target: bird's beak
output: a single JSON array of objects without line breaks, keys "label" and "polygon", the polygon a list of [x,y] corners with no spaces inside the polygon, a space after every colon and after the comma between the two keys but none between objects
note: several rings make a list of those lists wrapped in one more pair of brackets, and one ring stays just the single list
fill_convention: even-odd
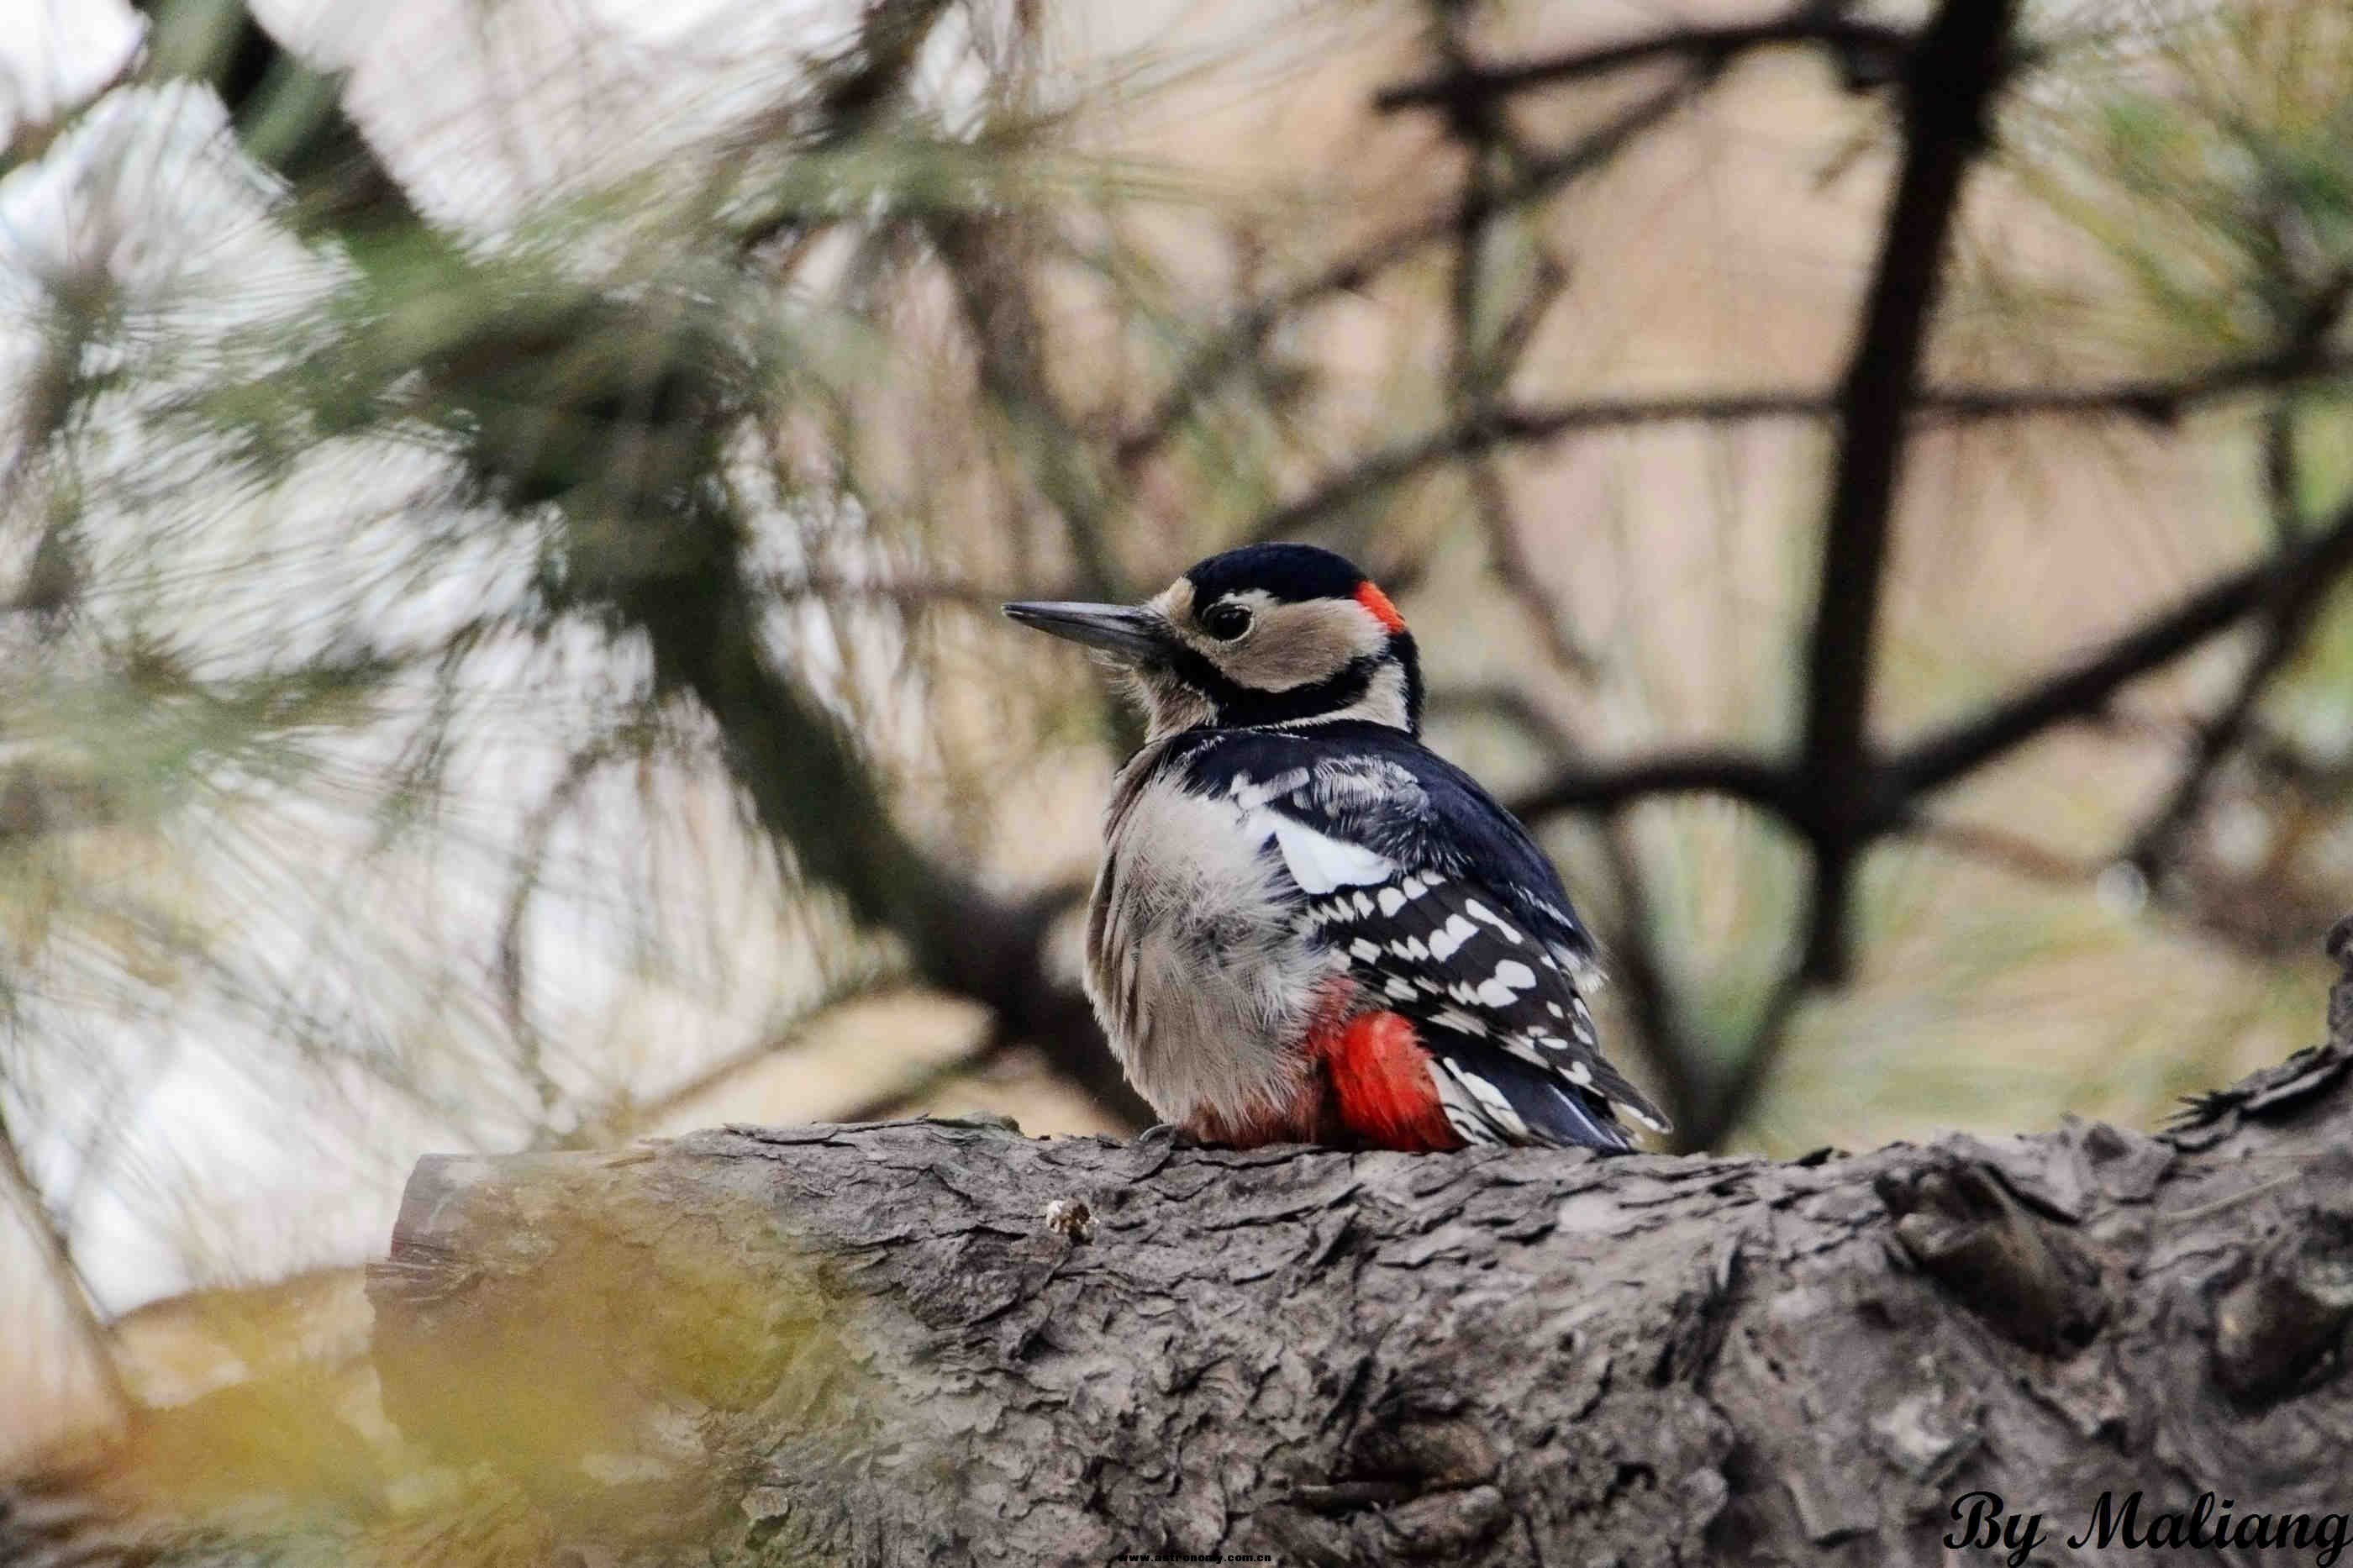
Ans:
[{"label": "bird's beak", "polygon": [[1018,623],[1112,655],[1124,663],[1142,663],[1166,654],[1171,641],[1165,620],[1152,610],[1126,605],[1059,602],[1030,602],[1004,605],[1002,613]]}]

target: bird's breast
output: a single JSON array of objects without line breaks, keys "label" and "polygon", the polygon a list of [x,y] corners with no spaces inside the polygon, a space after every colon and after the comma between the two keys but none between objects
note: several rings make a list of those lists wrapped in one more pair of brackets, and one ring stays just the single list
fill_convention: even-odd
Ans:
[{"label": "bird's breast", "polygon": [[1164,1119],[1187,1124],[1207,1120],[1235,1123],[1268,1114],[1294,1101],[1312,1066],[1301,1046],[1319,1001],[1320,987],[1339,964],[1312,943],[1296,924],[1297,895],[1263,831],[1235,801],[1177,790],[1145,788],[1116,793],[1089,922],[1086,986],[1128,1078]]}]

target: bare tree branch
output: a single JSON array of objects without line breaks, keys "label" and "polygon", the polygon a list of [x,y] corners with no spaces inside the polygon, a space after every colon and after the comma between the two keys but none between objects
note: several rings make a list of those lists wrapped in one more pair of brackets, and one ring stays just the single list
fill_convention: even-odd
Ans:
[{"label": "bare tree branch", "polygon": [[1502,445],[1546,442],[1574,433],[1618,427],[1680,423],[1729,423],[1758,418],[1818,416],[1827,406],[1818,394],[1776,391],[1757,394],[1695,395],[1686,397],[1593,401],[1530,410],[1500,404],[1430,432],[1364,453],[1299,496],[1265,511],[1246,531],[1250,540],[1276,540],[1296,535],[1322,523],[1327,517],[1422,476],[1443,465]]},{"label": "bare tree branch", "polygon": [[[1855,1563],[1943,1568],[1969,1488],[2055,1513],[2016,1554],[2059,1559],[2093,1503],[2164,1480],[2158,1531],[2261,1477],[2266,1518],[2342,1522],[2342,1457],[2353,1392],[2335,1371],[2346,1328],[2344,1188],[2353,1132],[2353,1037],[2334,1039],[2208,1099],[2163,1135],[2098,1124],[1778,1162],[1485,1150],[1429,1156],[1028,1139],[958,1121],[719,1131],[618,1154],[425,1161],[411,1178],[387,1258],[368,1275],[384,1409],[412,1449],[501,1476],[531,1560],[937,1563],[943,1542],[983,1543],[959,1560],[1101,1562],[1129,1554],[1351,1563]],[[486,1528],[446,1487],[432,1501],[445,1523]],[[623,1472],[609,1455],[660,1455]]]},{"label": "bare tree branch", "polygon": [[[1874,809],[1862,823],[1873,834],[1905,830],[1920,799],[2062,724],[2100,719],[2117,691],[2286,595],[2316,593],[2353,573],[2353,501],[2324,526],[2293,547],[2223,575],[2042,681],[1898,749],[1875,770]],[[1709,792],[1748,802],[1805,829],[1812,819],[1800,772],[1761,754],[1732,751],[1660,752],[1614,764],[1569,767],[1512,802],[1514,812],[1532,819],[1563,810],[1605,811],[1650,795]]]},{"label": "bare tree branch", "polygon": [[[1799,387],[1600,398],[1550,404],[1498,403],[1478,414],[1361,455],[1299,496],[1267,511],[1248,531],[1253,539],[1277,539],[1314,528],[1331,514],[1422,477],[1443,465],[1499,446],[1536,445],[1601,431],[1691,424],[1730,425],[1767,420],[1812,420],[1836,417],[1841,399],[1832,394]],[[1997,387],[1962,386],[1919,388],[1907,401],[1914,418],[1925,423],[1955,424],[2052,417],[2129,417],[2155,424],[2168,424],[2208,405],[2263,389],[2340,380],[2353,375],[2353,354],[2294,351],[2233,361],[2178,375],[2126,378],[2073,385]]]},{"label": "bare tree branch", "polygon": [[2095,717],[2123,686],[2163,666],[2285,595],[2311,591],[2310,578],[2331,584],[2353,570],[2353,502],[2347,503],[2325,526],[2294,547],[2225,575],[2112,640],[2084,658],[1962,721],[1936,731],[1901,749],[1885,763],[1884,773],[1893,799],[1908,801],[1957,779],[2058,724]]},{"label": "bare tree branch", "polygon": [[1823,46],[1838,53],[1852,78],[1883,80],[1893,75],[1915,46],[1917,36],[1905,28],[1848,17],[1834,7],[1801,5],[1784,16],[1756,23],[1701,24],[1672,27],[1616,44],[1588,47],[1535,59],[1482,66],[1461,63],[1430,77],[1395,84],[1380,91],[1373,101],[1379,113],[1427,107],[1451,112],[1510,94],[1566,84],[1664,60],[1681,60],[1704,70],[1717,71],[1738,56],[1767,47],[1793,45]]},{"label": "bare tree branch", "polygon": [[2093,880],[2104,868],[2103,863],[2073,858],[2015,833],[1989,825],[1939,817],[1915,820],[1905,826],[1905,835],[1922,843],[1998,868],[2040,883],[2081,886]]},{"label": "bare tree branch", "polygon": [[[1497,181],[1525,170],[1531,157],[1500,106],[1482,100],[1451,103],[1446,121],[1465,162],[1466,195],[1450,280],[1452,370],[1450,387],[1458,418],[1475,421],[1493,406],[1568,279],[1568,269],[1539,246],[1535,273],[1512,313],[1486,341],[1487,277]],[[1571,676],[1591,675],[1594,662],[1569,631],[1567,613],[1545,589],[1524,546],[1509,492],[1490,449],[1468,455],[1466,471],[1475,518],[1487,542],[1491,568],[1527,616],[1554,667]],[[1451,65],[1467,61],[1463,7],[1448,0],[1436,0],[1434,24],[1440,48]]]},{"label": "bare tree branch", "polygon": [[2263,610],[2256,644],[2230,698],[2199,730],[2172,789],[2131,841],[2123,856],[2154,881],[2173,847],[2204,805],[2219,767],[2239,748],[2273,683],[2304,645],[2338,578],[2316,575],[2308,580],[2287,583]]},{"label": "bare tree branch", "polygon": [[2073,386],[1927,388],[1913,399],[1913,407],[1924,416],[1946,424],[2051,416],[2131,416],[2158,426],[2170,423],[2207,405],[2251,392],[2346,378],[2353,374],[2353,355],[2293,344],[2271,354],[2228,361],[2204,369],[2170,376],[2135,377]]},{"label": "bare tree branch", "polygon": [[1868,714],[1889,539],[1910,405],[1966,171],[1986,136],[1989,110],[2000,85],[2011,12],[2010,0],[1944,0],[1909,62],[1902,100],[1906,145],[1855,345],[1839,395],[1839,448],[1821,551],[1820,579],[1807,661],[1801,769],[1820,813],[1813,826],[1814,877],[1801,968],[1812,982],[1837,982],[1849,969],[1849,910],[1853,867],[1870,831]]},{"label": "bare tree branch", "polygon": [[[810,143],[817,148],[838,146],[872,126],[880,110],[898,95],[919,61],[923,46],[951,5],[951,0],[877,0],[866,8],[864,19],[850,47],[833,58],[813,66],[814,89],[810,99],[796,104],[794,113],[810,108],[816,129]],[[746,254],[766,249],[800,228],[806,216],[797,206],[787,205],[744,222],[734,236],[736,244]]]},{"label": "bare tree branch", "polygon": [[1051,384],[1044,353],[1046,329],[1028,285],[1033,243],[1014,220],[958,216],[934,224],[932,236],[954,284],[968,331],[983,392],[1008,426],[1019,457],[1039,493],[1060,519],[1086,597],[1105,600],[1126,597],[1124,577],[1110,544],[1111,527],[1124,507]]},{"label": "bare tree branch", "polygon": [[[2218,768],[2242,743],[2274,681],[2303,647],[2329,598],[2333,579],[2319,574],[2284,584],[2264,610],[2255,647],[2232,697],[2199,730],[2190,752],[2167,797],[2133,838],[2124,856],[2154,883],[2164,861],[2202,807]],[[2284,548],[2300,537],[2306,525],[2301,490],[2304,478],[2293,397],[2282,397],[2265,413],[2262,444],[2263,489],[2276,542]],[[2316,355],[2341,317],[2353,284],[2353,267],[2338,267],[2288,322],[2289,352]]]},{"label": "bare tree branch", "polygon": [[1791,770],[1759,754],[1730,750],[1694,750],[1681,752],[1662,751],[1615,763],[1591,764],[1563,770],[1510,803],[1514,815],[1532,819],[1558,812],[1608,810],[1650,796],[1682,794],[1715,794],[1745,801],[1795,821],[1802,812]]},{"label": "bare tree branch", "polygon": [[[1890,834],[1909,834],[2042,879],[2084,880],[2097,870],[2006,833],[1922,816],[1926,797],[2063,724],[2102,718],[2117,691],[2253,615],[2275,615],[2278,605],[2309,605],[2353,575],[2353,500],[2322,528],[2258,562],[2224,575],[2026,689],[1902,748],[1883,762],[1869,762],[1843,785],[1863,807],[1859,815],[1824,820],[1821,797],[1801,765],[1736,752],[1659,753],[1609,768],[1570,768],[1512,804],[1514,811],[1532,820],[1559,809],[1609,813],[1643,797],[1673,793],[1716,793],[1766,808],[1810,838],[1828,832],[1851,832],[1856,854]],[[1765,1011],[1732,1076],[1714,1095],[1700,1095],[1701,1113],[1677,1122],[1678,1136],[1695,1148],[1711,1146],[1736,1126],[1766,1080],[1810,982],[1801,956]],[[1671,1052],[1662,1051],[1662,1070],[1676,1072]]]},{"label": "bare tree branch", "polygon": [[1452,208],[1395,227],[1309,275],[1246,306],[1187,360],[1150,413],[1114,444],[1114,463],[1123,471],[1132,471],[1154,456],[1224,381],[1258,352],[1274,329],[1303,310],[1333,296],[1362,289],[1379,275],[1501,212],[1548,196],[1615,158],[1633,139],[1656,127],[1686,103],[1701,83],[1689,78],[1640,100],[1561,152],[1534,155],[1511,176],[1482,188],[1470,188]]}]

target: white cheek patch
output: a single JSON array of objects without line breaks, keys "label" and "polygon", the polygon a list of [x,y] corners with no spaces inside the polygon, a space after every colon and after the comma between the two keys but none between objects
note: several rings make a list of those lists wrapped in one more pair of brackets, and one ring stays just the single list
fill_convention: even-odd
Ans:
[{"label": "white cheek patch", "polygon": [[1232,679],[1243,685],[1264,691],[1282,691],[1330,679],[1359,658],[1377,656],[1386,647],[1388,629],[1353,598],[1284,603],[1255,590],[1227,596],[1254,611],[1256,629],[1240,644],[1220,644],[1189,638]]}]

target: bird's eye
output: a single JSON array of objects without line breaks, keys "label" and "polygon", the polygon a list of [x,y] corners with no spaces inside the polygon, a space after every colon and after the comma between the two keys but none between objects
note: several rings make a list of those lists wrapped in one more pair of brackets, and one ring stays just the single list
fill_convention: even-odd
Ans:
[{"label": "bird's eye", "polygon": [[1208,635],[1220,640],[1230,641],[1237,639],[1249,631],[1253,618],[1250,610],[1245,606],[1229,600],[1213,604],[1203,610],[1198,617],[1200,626]]}]

